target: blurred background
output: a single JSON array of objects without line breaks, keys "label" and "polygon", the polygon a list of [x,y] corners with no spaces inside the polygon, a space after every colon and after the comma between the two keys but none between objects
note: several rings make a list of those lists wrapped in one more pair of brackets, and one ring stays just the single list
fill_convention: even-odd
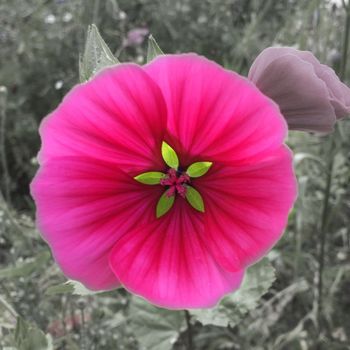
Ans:
[{"label": "blurred background", "polygon": [[[152,34],[165,53],[194,52],[204,55],[245,76],[253,60],[264,48],[274,45],[283,45],[312,51],[321,61],[331,66],[349,83],[350,75],[347,54],[350,10],[347,1],[309,0],[103,0],[0,0],[0,309],[0,349],[15,349],[16,316],[21,315],[35,331],[45,333],[52,349],[130,349],[155,348],[142,343],[129,320],[129,295],[122,290],[95,296],[78,296],[67,294],[48,294],[46,289],[66,280],[53,263],[47,247],[38,234],[33,223],[35,207],[29,193],[29,184],[37,169],[36,155],[40,145],[38,127],[42,118],[55,108],[67,91],[79,81],[79,54],[83,52],[88,24],[95,23],[114,54],[122,61],[145,62],[148,35]],[[295,153],[295,162],[299,183],[299,199],[291,215],[288,230],[268,257],[276,269],[276,281],[255,310],[248,314],[234,327],[203,326],[197,322],[192,322],[193,349],[325,349],[330,350],[350,349],[350,122],[345,120],[338,123],[337,135],[324,137],[291,132],[288,142]],[[184,332],[181,328],[171,344],[156,349],[185,349]],[[32,345],[26,345],[28,349],[40,349]]]}]

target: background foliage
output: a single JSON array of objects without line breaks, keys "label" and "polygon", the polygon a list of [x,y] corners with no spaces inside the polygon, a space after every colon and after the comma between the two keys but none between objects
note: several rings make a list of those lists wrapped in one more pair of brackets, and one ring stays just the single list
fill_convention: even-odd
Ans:
[{"label": "background foliage", "polygon": [[[273,45],[286,45],[313,51],[321,61],[333,66],[349,84],[350,73],[346,68],[346,1],[302,0],[261,1],[257,0],[93,0],[0,0],[0,153],[1,157],[0,234],[0,348],[27,350],[32,349],[173,349],[328,349],[350,349],[350,187],[350,120],[341,121],[334,136],[322,137],[290,132],[289,143],[295,153],[295,163],[299,181],[299,198],[284,236],[268,257],[249,270],[247,287],[225,299],[218,308],[203,312],[173,312],[156,308],[122,290],[94,295],[76,283],[64,284],[65,279],[53,262],[47,246],[39,236],[33,223],[34,207],[29,194],[28,185],[37,168],[35,157],[39,147],[38,126],[42,117],[54,109],[67,91],[78,82],[79,53],[83,53],[88,24],[95,23],[113,53],[121,61],[145,62],[147,54],[146,35],[134,39],[131,31],[136,28],[146,29],[155,36],[162,50],[169,53],[195,51],[245,75],[252,61],[263,48]],[[276,275],[269,263],[275,267]]]}]

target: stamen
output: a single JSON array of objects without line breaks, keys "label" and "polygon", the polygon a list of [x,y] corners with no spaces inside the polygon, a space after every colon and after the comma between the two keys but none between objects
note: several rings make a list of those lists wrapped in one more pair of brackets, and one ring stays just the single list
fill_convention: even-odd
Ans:
[{"label": "stamen", "polygon": [[176,170],[172,168],[168,170],[166,177],[161,180],[160,183],[162,185],[168,187],[167,196],[169,197],[174,196],[177,194],[184,198],[186,197],[187,186],[186,185],[191,182],[190,181],[190,177],[185,173]]}]

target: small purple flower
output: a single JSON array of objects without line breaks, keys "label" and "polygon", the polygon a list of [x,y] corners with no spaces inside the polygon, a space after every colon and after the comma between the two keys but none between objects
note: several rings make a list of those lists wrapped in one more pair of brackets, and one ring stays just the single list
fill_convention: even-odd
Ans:
[{"label": "small purple flower", "polygon": [[124,46],[137,46],[143,43],[145,39],[145,37],[149,34],[149,30],[146,28],[134,28],[127,33],[127,36],[124,42]]},{"label": "small purple flower", "polygon": [[350,89],[340,81],[333,69],[319,62],[317,58],[309,51],[301,51],[287,47],[271,47],[264,50],[255,60],[250,69],[248,77],[262,92],[278,104],[287,122],[290,129],[314,132],[327,133],[332,132],[336,121],[350,114]]}]

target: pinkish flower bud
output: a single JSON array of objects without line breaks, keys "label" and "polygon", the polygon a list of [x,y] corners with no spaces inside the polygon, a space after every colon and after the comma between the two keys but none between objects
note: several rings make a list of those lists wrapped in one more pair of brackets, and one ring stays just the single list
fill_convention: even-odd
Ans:
[{"label": "pinkish flower bud", "polygon": [[275,101],[279,106],[287,122],[290,129],[314,132],[328,133],[332,131],[336,120],[344,117],[350,113],[350,89],[340,81],[333,69],[320,63],[312,53],[307,51],[301,51],[287,47],[275,48],[271,47],[264,50],[256,59],[253,63],[250,69],[248,77],[263,93]]}]

